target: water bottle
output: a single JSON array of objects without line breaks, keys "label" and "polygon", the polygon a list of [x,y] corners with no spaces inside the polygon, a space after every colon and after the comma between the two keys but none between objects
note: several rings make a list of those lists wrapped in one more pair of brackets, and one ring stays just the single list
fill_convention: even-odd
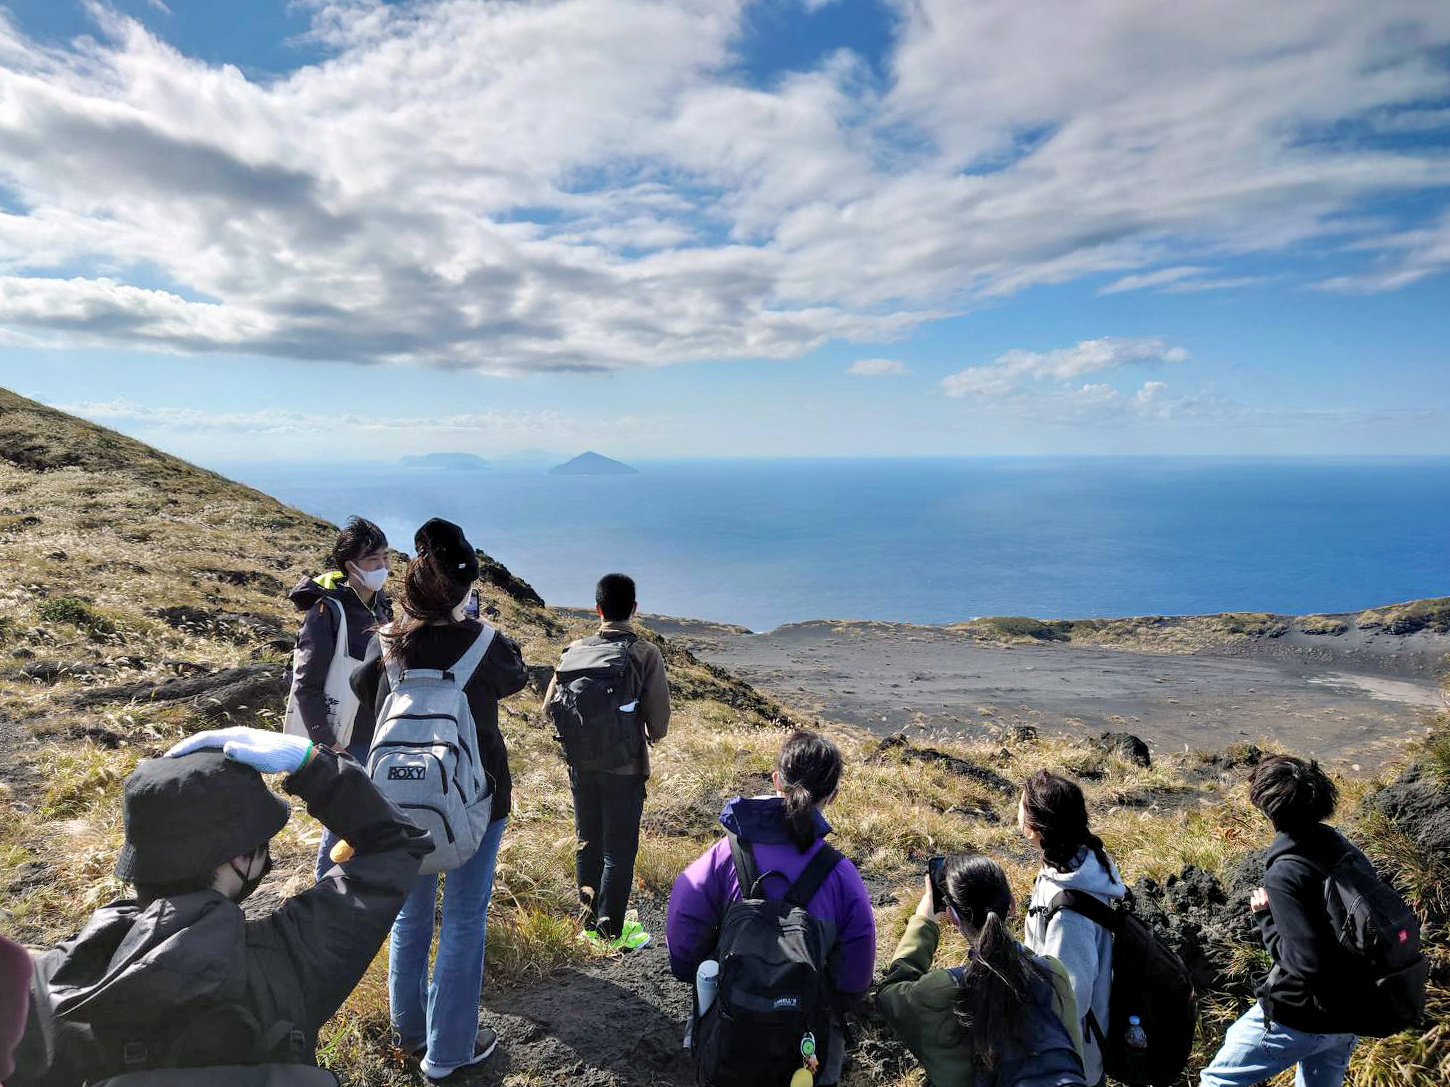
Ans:
[{"label": "water bottle", "polygon": [[701,1019],[715,999],[718,991],[720,963],[710,958],[701,963],[697,970],[695,981],[696,985],[698,1015]]},{"label": "water bottle", "polygon": [[1128,1022],[1128,1027],[1124,1036],[1125,1047],[1124,1051],[1126,1078],[1129,1083],[1136,1084],[1146,1083],[1148,1074],[1148,1039],[1137,1015],[1130,1015]]}]

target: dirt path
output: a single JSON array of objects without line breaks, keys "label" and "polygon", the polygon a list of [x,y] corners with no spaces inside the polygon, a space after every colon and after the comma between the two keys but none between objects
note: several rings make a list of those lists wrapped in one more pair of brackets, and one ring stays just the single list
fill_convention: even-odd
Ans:
[{"label": "dirt path", "polygon": [[914,725],[936,733],[979,735],[992,726],[1024,724],[1067,735],[1094,735],[1106,729],[1131,730],[1159,749],[1217,749],[1237,740],[1265,737],[1328,761],[1372,766],[1391,757],[1397,741],[1420,726],[1425,713],[1444,705],[1431,665],[1448,646],[1415,645],[1410,653],[1394,641],[1337,645],[1326,639],[1300,645],[1279,639],[1237,643],[1188,656],[1047,643],[1002,645],[978,642],[939,628],[807,622],[756,635],[681,623],[672,631],[705,660],[720,664],[803,711],[888,733]]}]

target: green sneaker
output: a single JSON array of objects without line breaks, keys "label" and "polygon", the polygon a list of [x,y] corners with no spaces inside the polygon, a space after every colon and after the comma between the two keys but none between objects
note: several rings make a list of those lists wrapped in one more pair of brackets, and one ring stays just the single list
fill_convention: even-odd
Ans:
[{"label": "green sneaker", "polygon": [[621,934],[610,946],[618,950],[631,951],[642,949],[651,942],[652,937],[637,920],[627,917],[622,927]]},{"label": "green sneaker", "polygon": [[614,948],[614,943],[608,940],[592,929],[585,929],[578,934],[577,939],[582,943],[589,945],[596,950],[607,951]]}]

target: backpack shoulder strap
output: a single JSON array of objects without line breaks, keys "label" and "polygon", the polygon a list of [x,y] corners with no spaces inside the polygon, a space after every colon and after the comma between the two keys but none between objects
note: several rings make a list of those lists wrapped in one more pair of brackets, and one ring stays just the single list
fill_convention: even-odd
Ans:
[{"label": "backpack shoulder strap", "polygon": [[785,901],[804,910],[835,868],[845,857],[828,843],[823,843],[819,849],[787,892]]},{"label": "backpack shoulder strap", "polygon": [[751,898],[761,878],[752,848],[749,842],[741,839],[733,832],[727,830],[727,836],[741,894],[742,899]]},{"label": "backpack shoulder strap", "polygon": [[450,669],[460,686],[466,686],[481,663],[495,636],[497,630],[489,623],[481,623],[482,629],[468,649]]},{"label": "backpack shoulder strap", "polygon": [[1072,890],[1062,890],[1047,904],[1045,923],[1049,923],[1057,913],[1064,909],[1080,914],[1106,930],[1112,935],[1116,935],[1121,923],[1119,911],[1103,902],[1095,896],[1084,892]]}]

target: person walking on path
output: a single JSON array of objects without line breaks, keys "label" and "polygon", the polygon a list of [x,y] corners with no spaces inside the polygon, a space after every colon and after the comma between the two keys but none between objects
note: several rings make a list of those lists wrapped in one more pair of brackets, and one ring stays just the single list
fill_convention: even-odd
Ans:
[{"label": "person walking on path", "polygon": [[[725,806],[718,820],[729,835],[751,846],[763,891],[780,894],[795,884],[825,845],[832,828],[822,812],[835,800],[843,768],[840,752],[828,738],[803,730],[792,733],[784,742],[772,774],[776,795],[732,798]],[[815,1083],[822,1087],[837,1083],[844,1063],[845,1037],[840,1013],[870,988],[875,968],[876,929],[871,900],[855,864],[842,856],[806,904],[808,915],[835,925],[834,967],[830,976],[837,1011]],[[675,880],[668,904],[667,937],[671,970],[676,979],[694,984],[700,964],[715,954],[719,930],[727,905],[744,897],[733,857],[729,836],[715,843]]]},{"label": "person walking on path", "polygon": [[[498,1043],[495,1031],[478,1023],[479,997],[483,982],[488,910],[499,846],[512,806],[512,787],[507,748],[498,724],[498,702],[524,688],[527,673],[518,644],[496,630],[472,675],[462,681],[477,732],[478,746],[493,795],[491,818],[478,850],[466,863],[444,874],[438,951],[429,980],[429,958],[437,908],[437,874],[416,877],[393,927],[390,949],[389,992],[392,1027],[401,1048],[419,1058],[422,1072],[435,1083],[486,1059]],[[407,566],[399,601],[403,617],[380,630],[353,676],[353,686],[363,708],[371,716],[392,691],[383,655],[396,660],[402,669],[451,669],[489,628],[464,612],[480,569],[477,554],[458,526],[436,517],[422,526],[415,536],[416,557]]]},{"label": "person walking on path", "polygon": [[[29,1022],[9,1087],[77,1087],[131,1070],[281,1062],[271,1083],[314,1083],[299,1069],[314,1064],[318,1031],[344,1002],[376,955],[432,841],[379,792],[357,763],[311,741],[256,728],[236,727],[199,733],[174,746],[164,758],[144,761],[126,780],[123,797],[125,842],[115,866],[117,877],[135,885],[135,896],[98,909],[78,935],[35,957]],[[270,841],[289,820],[291,806],[267,787],[261,774],[285,773],[284,790],[304,800],[311,815],[350,842],[354,852],[322,881],[261,916],[244,917],[241,906],[271,870]]]},{"label": "person walking on path", "polygon": [[[304,616],[293,653],[292,682],[283,730],[365,761],[373,730],[372,710],[360,708],[350,688],[351,673],[362,660],[376,628],[392,620],[391,602],[382,588],[388,576],[386,536],[375,524],[355,515],[340,533],[327,561],[327,570],[313,578],[303,577],[288,595]],[[316,861],[316,878],[320,880],[331,865],[329,855],[337,839],[325,829]]]},{"label": "person walking on path", "polygon": [[[1034,955],[1010,936],[1005,922],[1016,909],[1004,871],[988,857],[959,855],[945,858],[936,892],[929,877],[917,910],[908,923],[877,994],[877,1005],[885,1021],[921,1062],[930,1087],[973,1087],[977,1084],[1031,1083],[1036,1087],[1081,1087],[1084,1083],[1079,1022],[1067,971],[1053,958]],[[950,969],[931,969],[943,924],[950,920],[972,947],[966,966]]]},{"label": "person walking on path", "polygon": [[1083,1041],[1084,1069],[1088,1085],[1101,1084],[1105,1079],[1102,1045],[1109,1023],[1113,944],[1112,934],[1085,916],[1069,909],[1051,911],[1051,902],[1061,891],[1082,891],[1107,904],[1123,898],[1127,889],[1101,841],[1090,829],[1085,798],[1075,782],[1041,769],[1028,778],[1019,802],[1018,821],[1022,833],[1042,851],[1043,863],[1036,878],[1024,927],[1024,943],[1034,953],[1059,960],[1070,978]]},{"label": "person walking on path", "polygon": [[1200,1073],[1201,1087],[1251,1087],[1296,1064],[1296,1087],[1340,1087],[1358,1038],[1350,1029],[1357,1004],[1383,999],[1341,948],[1326,911],[1325,872],[1344,856],[1359,851],[1324,820],[1334,814],[1338,789],[1316,762],[1276,755],[1258,764],[1250,780],[1250,801],[1271,821],[1277,833],[1269,849],[1263,886],[1253,892],[1249,906],[1273,965],[1252,1006],[1229,1029],[1218,1053]]},{"label": "person walking on path", "polygon": [[670,716],[669,690],[662,654],[654,644],[639,637],[630,620],[637,610],[635,582],[625,574],[609,573],[597,583],[595,597],[601,625],[596,635],[572,642],[564,652],[544,698],[543,709],[555,723],[568,763],[576,826],[576,879],[586,937],[602,945],[631,951],[647,945],[652,937],[627,910],[639,841],[641,819],[650,769],[649,747],[667,736]]}]

